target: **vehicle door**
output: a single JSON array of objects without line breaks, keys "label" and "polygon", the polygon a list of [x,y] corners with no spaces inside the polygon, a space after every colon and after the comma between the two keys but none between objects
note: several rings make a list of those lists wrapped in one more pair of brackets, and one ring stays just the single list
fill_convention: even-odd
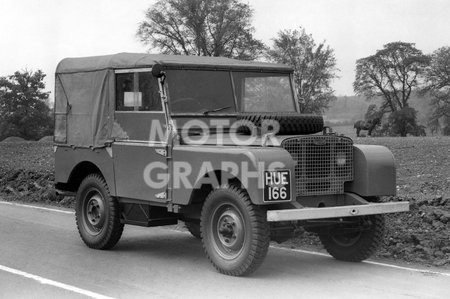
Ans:
[{"label": "vehicle door", "polygon": [[125,198],[162,202],[166,200],[168,175],[167,158],[167,121],[164,104],[160,95],[160,82],[151,73],[151,69],[134,69],[132,70],[118,70],[115,74],[115,108],[113,133],[116,137],[112,146],[113,152],[115,179],[117,196]]}]

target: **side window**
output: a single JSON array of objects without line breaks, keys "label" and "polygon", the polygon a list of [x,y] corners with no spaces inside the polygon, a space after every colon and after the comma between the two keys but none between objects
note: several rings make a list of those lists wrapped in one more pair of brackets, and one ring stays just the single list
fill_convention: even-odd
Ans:
[{"label": "side window", "polygon": [[157,79],[152,76],[150,72],[137,72],[133,73],[116,73],[116,111],[162,111],[162,107],[159,92]]}]

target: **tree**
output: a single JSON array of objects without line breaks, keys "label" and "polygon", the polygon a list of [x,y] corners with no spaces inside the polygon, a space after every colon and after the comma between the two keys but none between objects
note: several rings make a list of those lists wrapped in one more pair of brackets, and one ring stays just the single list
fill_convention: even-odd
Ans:
[{"label": "tree", "polygon": [[178,54],[204,56],[221,56],[248,60],[252,60],[261,55],[264,49],[264,44],[253,37],[254,27],[250,26],[253,12],[249,5],[242,3],[237,0],[219,0],[215,1],[203,0],[158,0],[146,13],[145,20],[139,24],[137,35],[143,44],[148,44],[166,54]]},{"label": "tree", "polygon": [[17,136],[29,140],[37,140],[44,136],[52,134],[53,121],[50,113],[50,109],[47,104],[49,92],[44,92],[45,85],[43,81],[46,75],[40,70],[35,72],[26,70],[21,72],[17,71],[12,75],[4,77],[0,77],[0,140],[10,136]]},{"label": "tree", "polygon": [[367,109],[364,119],[367,121],[375,119],[379,117],[380,117],[380,112],[378,109],[376,104],[370,104]]},{"label": "tree", "polygon": [[353,84],[354,90],[358,95],[362,95],[370,99],[380,96],[383,100],[382,108],[388,108],[393,112],[408,107],[408,101],[412,92],[419,84],[419,80],[429,62],[429,58],[416,48],[414,43],[396,42],[385,44],[383,49],[377,51],[375,55],[357,60],[356,65],[356,76]]},{"label": "tree", "polygon": [[443,118],[448,128],[444,128],[444,131],[450,131],[450,47],[442,47],[435,51],[430,57],[431,61],[425,72],[425,80],[426,84],[422,91],[427,92],[431,95],[431,103],[433,110],[431,117],[429,121],[430,125],[438,126],[439,119]]},{"label": "tree", "polygon": [[392,116],[388,118],[389,124],[384,128],[390,128],[389,133],[395,135],[406,136],[407,133],[416,134],[419,128],[416,122],[416,111],[410,107],[408,102],[413,90],[417,89],[422,78],[426,67],[429,63],[429,57],[423,54],[422,51],[416,48],[414,43],[396,42],[385,44],[383,49],[377,51],[374,55],[357,60],[356,65],[356,76],[353,84],[354,90],[358,95],[362,95],[369,99],[378,97],[383,100],[380,108],[380,112],[384,112],[387,108],[392,112]]},{"label": "tree", "polygon": [[392,135],[399,135],[403,137],[407,136],[408,133],[412,134],[417,136],[417,131],[419,126],[416,123],[416,118],[417,112],[414,108],[408,107],[404,107],[404,108],[397,110],[393,112],[389,115],[389,124],[386,130]]},{"label": "tree", "polygon": [[322,114],[328,107],[330,102],[336,99],[334,92],[330,85],[332,80],[337,77],[336,60],[334,54],[334,50],[328,46],[326,46],[324,42],[316,44],[311,34],[307,34],[304,29],[300,28],[299,30],[289,30],[279,31],[277,37],[273,39],[274,45],[268,52],[269,59],[275,62],[280,63],[287,64],[293,67],[294,71],[294,81],[296,85],[300,109],[302,113],[313,113]]}]

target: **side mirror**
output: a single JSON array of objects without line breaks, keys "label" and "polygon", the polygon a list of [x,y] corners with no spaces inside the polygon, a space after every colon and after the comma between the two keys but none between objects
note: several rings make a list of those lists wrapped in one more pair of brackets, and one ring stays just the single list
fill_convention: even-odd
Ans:
[{"label": "side mirror", "polygon": [[163,76],[164,76],[163,67],[163,66],[159,64],[156,64],[152,66],[152,71],[151,71],[153,76],[157,78],[159,78]]}]

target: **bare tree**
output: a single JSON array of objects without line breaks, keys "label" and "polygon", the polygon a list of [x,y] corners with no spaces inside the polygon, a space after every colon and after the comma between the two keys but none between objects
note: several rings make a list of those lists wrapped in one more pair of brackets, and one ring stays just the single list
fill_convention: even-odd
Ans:
[{"label": "bare tree", "polygon": [[254,27],[250,24],[253,12],[249,5],[236,0],[218,0],[214,1],[202,0],[160,0],[147,10],[145,20],[140,23],[137,34],[142,42],[166,54],[178,54],[204,56],[221,56],[249,60],[255,59],[263,53],[264,44],[253,37]]},{"label": "bare tree", "polygon": [[334,54],[334,50],[328,46],[323,42],[317,45],[314,40],[311,34],[307,34],[303,28],[299,30],[286,30],[278,32],[278,36],[273,39],[274,45],[268,52],[269,59],[276,62],[291,65],[294,69],[294,78],[297,88],[297,93],[299,97],[299,105],[302,113],[313,113],[322,114],[328,107],[330,101],[335,100],[334,91],[330,85],[332,80],[337,77],[336,60]]}]

